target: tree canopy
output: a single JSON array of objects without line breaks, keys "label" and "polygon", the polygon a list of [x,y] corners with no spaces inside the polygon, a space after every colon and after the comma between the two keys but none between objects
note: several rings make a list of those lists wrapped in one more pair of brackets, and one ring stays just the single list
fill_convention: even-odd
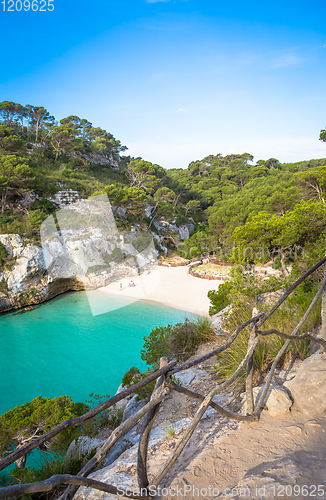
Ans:
[{"label": "tree canopy", "polygon": [[[62,396],[51,399],[39,396],[29,402],[11,409],[0,416],[0,454],[4,455],[16,448],[36,439],[38,437],[65,420],[79,416],[90,408],[86,405],[80,402],[75,404],[69,396]],[[42,446],[46,449],[60,450],[71,434],[73,430],[67,430],[60,434],[50,443],[46,443]],[[20,465],[25,466],[26,457]]]}]

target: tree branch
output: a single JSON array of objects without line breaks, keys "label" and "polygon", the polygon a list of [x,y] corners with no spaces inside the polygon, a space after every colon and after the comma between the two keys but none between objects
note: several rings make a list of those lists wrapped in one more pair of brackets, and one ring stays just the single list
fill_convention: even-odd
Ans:
[{"label": "tree branch", "polygon": [[88,488],[93,488],[104,492],[123,497],[139,500],[150,497],[148,496],[134,494],[132,491],[127,490],[103,483],[93,479],[65,474],[63,475],[55,475],[44,481],[4,487],[0,489],[0,499],[9,498],[27,494],[30,494],[39,492],[50,491],[59,486],[64,484],[68,484],[80,486],[84,486]]}]

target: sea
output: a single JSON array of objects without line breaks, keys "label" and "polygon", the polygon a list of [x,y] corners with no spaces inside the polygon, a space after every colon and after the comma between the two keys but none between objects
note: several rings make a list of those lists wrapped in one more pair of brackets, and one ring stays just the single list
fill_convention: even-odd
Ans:
[{"label": "sea", "polygon": [[[128,299],[104,294],[97,294],[100,311],[102,302],[104,311],[108,301],[113,301],[113,311],[93,316],[86,292],[70,292],[30,309],[5,314],[0,317],[0,415],[8,410],[31,400],[38,396],[53,398],[64,395],[70,396],[74,402],[88,402],[92,393],[106,398],[115,394],[125,373],[133,366],[145,371],[147,367],[140,354],[146,336],[157,326],[173,325],[184,321],[186,317],[195,319],[193,314],[148,301],[141,300],[131,303]],[[36,450],[28,455],[27,467],[39,468],[44,460],[41,452]],[[5,477],[8,470],[14,468],[14,464],[0,474]]]},{"label": "sea", "polygon": [[187,317],[191,320],[195,315],[152,302],[141,300],[129,304],[128,299],[98,293],[98,301],[115,301],[116,309],[93,317],[86,292],[70,292],[37,306],[32,310],[14,312],[0,316],[0,414],[38,396],[53,398],[59,396],[68,395],[76,402],[87,402],[91,393],[111,396],[115,394],[125,373],[133,366],[145,371],[146,365],[139,355],[144,343],[143,338],[149,335],[153,328],[181,322]]}]

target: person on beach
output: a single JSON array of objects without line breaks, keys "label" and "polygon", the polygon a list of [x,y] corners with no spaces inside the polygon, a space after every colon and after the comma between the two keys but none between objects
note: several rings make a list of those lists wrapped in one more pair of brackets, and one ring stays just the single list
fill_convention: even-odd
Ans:
[{"label": "person on beach", "polygon": [[122,283],[120,281],[120,290],[122,290]]}]

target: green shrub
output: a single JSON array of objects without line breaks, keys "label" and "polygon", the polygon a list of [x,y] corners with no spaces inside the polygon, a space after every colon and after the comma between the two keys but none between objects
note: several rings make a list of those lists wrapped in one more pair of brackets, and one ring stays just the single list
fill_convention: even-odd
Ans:
[{"label": "green shrub", "polygon": [[[123,411],[119,409],[118,410],[115,405],[105,410],[86,422],[83,426],[81,430],[82,434],[89,436],[94,436],[99,433],[100,429],[109,426],[115,428],[119,426],[122,420]],[[109,394],[102,395],[91,393],[90,398],[86,403],[92,408],[104,402],[110,398]]]},{"label": "green shrub", "polygon": [[152,237],[150,233],[142,232],[137,235],[137,239],[131,242],[138,252],[140,253],[148,247],[152,242]]},{"label": "green shrub", "polygon": [[[122,387],[130,387],[136,384],[150,375],[155,371],[153,369],[145,372],[140,372],[139,368],[133,367],[123,376],[122,382]],[[136,400],[144,399],[149,400],[155,386],[156,379],[134,393],[137,395]]]},{"label": "green shrub", "polygon": [[[65,457],[64,454],[57,455],[56,458],[49,458],[43,459],[40,468],[36,470],[28,467],[20,469],[16,467],[16,468],[9,472],[10,480],[10,484],[23,484],[43,481],[54,475],[65,474],[77,475],[78,473],[94,455],[96,452],[96,448],[88,453]],[[48,500],[58,498],[61,493],[66,489],[66,485],[61,485],[52,490],[47,492],[43,492],[22,496],[23,500]]]},{"label": "green shrub", "polygon": [[[4,455],[17,446],[21,446],[25,441],[26,437],[33,436],[37,437],[54,427],[65,420],[79,416],[90,408],[82,403],[78,404],[74,404],[70,397],[66,396],[57,397],[52,399],[39,396],[31,401],[8,411],[0,416],[0,454]],[[76,429],[71,428],[62,432],[51,441],[50,447],[51,451],[61,451],[66,449],[76,434]]]},{"label": "green shrub", "polygon": [[141,357],[147,364],[157,368],[159,364],[160,357],[176,357],[177,360],[182,361],[195,354],[197,348],[202,344],[211,340],[216,339],[216,335],[208,319],[204,318],[197,318],[194,322],[187,319],[183,323],[179,323],[175,326],[169,325],[166,327],[158,327],[153,330],[148,337],[144,337],[144,348],[141,352]]},{"label": "green shrub", "polygon": [[[224,330],[230,333],[234,332],[237,328],[251,317],[253,307],[257,307],[263,312],[267,312],[272,305],[261,303],[257,300],[259,295],[268,291],[273,291],[282,285],[285,289],[290,285],[289,281],[272,279],[268,280],[261,280],[256,277],[245,276],[235,278],[234,282],[230,284],[230,290],[227,295],[232,305],[231,310],[224,317],[222,326]],[[317,285],[312,278],[302,283],[272,315],[264,324],[262,329],[267,330],[272,328],[290,335],[308,308],[317,290]],[[248,345],[249,326],[239,334],[239,335],[229,348],[217,357],[218,363],[213,370],[224,378],[229,378],[234,372],[246,354]],[[262,338],[254,354],[254,369],[256,381],[259,381],[259,373],[264,372],[269,368],[279,350],[284,344],[285,340],[274,334]],[[304,358],[309,354],[309,345],[306,339],[299,341],[292,341],[280,361],[280,366],[288,356]],[[320,300],[314,308],[303,326],[297,333],[301,334],[311,330],[320,322]],[[244,369],[242,376],[242,385],[245,374]]]},{"label": "green shrub", "polygon": [[140,370],[136,367],[131,367],[125,374],[123,377],[122,382],[122,386],[125,387],[125,386],[129,387],[132,385],[134,376],[135,376],[140,373]]},{"label": "green shrub", "polygon": [[[222,381],[228,379],[233,375],[247,353],[248,345],[248,332],[242,331],[237,338],[228,349],[217,356],[217,364],[213,366],[213,372],[221,377]],[[253,360],[254,380],[254,385],[258,385],[260,381],[261,375],[265,373],[272,364],[277,354],[286,341],[275,334],[267,337],[262,337],[255,351]],[[292,342],[278,363],[281,367],[287,357],[303,357],[307,355],[307,342],[305,338],[304,340]],[[235,385],[240,391],[244,390],[246,369],[245,366]]]},{"label": "green shrub", "polygon": [[213,290],[210,290],[207,295],[211,302],[211,305],[209,309],[209,313],[212,317],[215,313],[216,314],[222,310],[229,305],[231,301],[230,294],[232,288],[229,281],[220,285],[219,286],[217,291]]}]

